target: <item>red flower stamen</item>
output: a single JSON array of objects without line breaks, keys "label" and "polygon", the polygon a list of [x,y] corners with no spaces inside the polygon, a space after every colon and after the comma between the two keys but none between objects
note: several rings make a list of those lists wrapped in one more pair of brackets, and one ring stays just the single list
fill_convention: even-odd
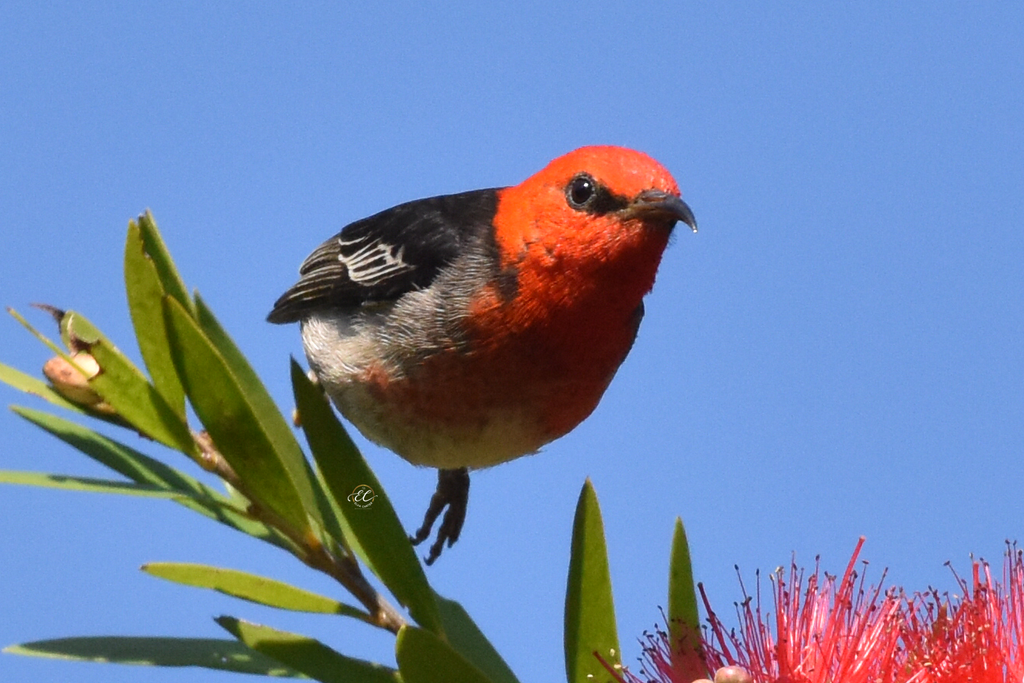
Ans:
[{"label": "red flower stamen", "polygon": [[[1001,582],[993,579],[988,563],[973,561],[970,582],[953,572],[961,595],[952,596],[933,590],[906,600],[900,591],[869,587],[855,569],[863,542],[861,538],[841,579],[821,572],[819,562],[809,577],[793,563],[788,574],[781,569],[770,575],[775,613],[763,609],[759,579],[752,597],[740,579],[743,601],[736,605],[739,629],[729,631],[712,608],[703,587],[699,587],[708,616],[701,650],[707,671],[716,671],[715,682],[747,680],[760,683],[1024,683],[1024,552],[1008,545]],[[694,683],[693,677],[680,674],[679,660],[685,653],[671,645],[667,630],[658,629],[644,637],[640,676],[626,670],[610,671],[619,683]]]}]

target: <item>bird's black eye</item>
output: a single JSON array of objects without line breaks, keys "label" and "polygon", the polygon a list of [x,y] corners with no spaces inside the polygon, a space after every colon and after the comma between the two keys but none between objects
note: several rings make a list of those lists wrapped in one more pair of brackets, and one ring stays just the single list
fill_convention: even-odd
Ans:
[{"label": "bird's black eye", "polygon": [[571,180],[566,189],[566,195],[568,203],[573,209],[580,210],[585,210],[598,192],[597,184],[592,177],[586,174],[579,174]]}]

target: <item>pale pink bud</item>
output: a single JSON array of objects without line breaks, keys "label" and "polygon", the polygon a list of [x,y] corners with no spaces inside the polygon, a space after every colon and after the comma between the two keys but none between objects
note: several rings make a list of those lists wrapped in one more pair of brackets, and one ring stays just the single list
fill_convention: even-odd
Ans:
[{"label": "pale pink bud", "polygon": [[74,364],[61,357],[55,357],[49,360],[43,367],[42,372],[52,384],[55,390],[68,400],[82,405],[93,406],[101,403],[102,399],[89,385],[88,380],[100,373],[100,368],[96,360],[89,354],[80,352],[70,356]]}]

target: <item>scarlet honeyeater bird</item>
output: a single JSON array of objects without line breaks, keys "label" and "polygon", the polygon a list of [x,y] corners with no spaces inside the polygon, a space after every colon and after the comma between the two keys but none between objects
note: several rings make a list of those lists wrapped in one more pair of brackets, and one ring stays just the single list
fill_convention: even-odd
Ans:
[{"label": "scarlet honeyeater bird", "polygon": [[460,535],[468,499],[469,469],[488,467],[534,452],[573,429],[592,412],[633,344],[643,312],[643,297],[651,290],[662,255],[677,220],[696,230],[696,221],[668,170],[645,154],[619,147],[593,145],[567,153],[518,185],[414,200],[352,223],[316,249],[301,266],[299,281],[278,300],[268,318],[271,323],[300,322],[305,351],[314,374],[342,414],[370,440],[387,447],[411,463],[439,468],[438,486],[414,542],[424,541],[443,508],[448,508],[426,562],[431,563]]}]

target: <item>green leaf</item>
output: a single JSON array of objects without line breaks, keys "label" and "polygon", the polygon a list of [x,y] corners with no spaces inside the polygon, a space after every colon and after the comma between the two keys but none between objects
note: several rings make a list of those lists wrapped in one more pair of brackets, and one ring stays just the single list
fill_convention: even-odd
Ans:
[{"label": "green leaf", "polygon": [[597,658],[598,654],[612,666],[622,663],[618,641],[609,568],[602,520],[597,497],[591,482],[587,479],[580,494],[574,521],[565,610],[565,652],[567,679],[569,683],[596,683],[613,680]]},{"label": "green leaf", "polygon": [[301,677],[296,671],[233,640],[217,639],[143,637],[116,637],[80,637],[38,641],[7,647],[2,651],[13,654],[81,661],[171,667],[195,666],[204,668],[279,677]]},{"label": "green leaf", "polygon": [[195,456],[198,451],[183,415],[175,411],[139,369],[130,361],[94,326],[81,313],[67,312],[60,326],[68,330],[83,343],[102,369],[88,384],[123,418],[143,434],[173,449]]},{"label": "green leaf", "polygon": [[335,554],[342,554],[351,557],[352,553],[349,535],[345,531],[346,527],[341,507],[328,492],[327,485],[319,468],[313,468],[313,474],[316,484],[314,491],[318,507],[325,525],[326,530],[331,539],[337,542],[339,547],[332,550]]},{"label": "green leaf", "polygon": [[[372,473],[343,428],[334,416],[329,406],[320,406],[326,402],[326,397],[302,372],[295,360],[290,358],[290,367],[296,411],[312,455],[319,484],[324,492],[324,501],[331,509],[330,515],[338,525],[339,541],[352,552],[375,574],[380,577],[372,558],[363,547],[357,534],[349,522],[346,506],[353,507],[346,499],[351,491],[338,482],[338,473],[344,469],[347,478],[356,478],[364,481],[363,475],[367,472]],[[399,530],[405,535],[385,495],[374,499],[374,504],[391,513]],[[366,482],[374,492],[382,489],[374,477],[373,483]],[[398,538],[391,530],[384,530],[390,539]],[[304,405],[311,401],[318,402],[310,406]],[[303,376],[297,379],[297,373]]]},{"label": "green leaf", "polygon": [[251,394],[245,392],[223,357],[184,308],[174,298],[164,297],[174,363],[191,404],[221,453],[260,504],[265,505],[290,524],[296,532],[315,539],[310,519],[319,517],[301,449],[278,411],[257,411]]},{"label": "green leaf", "polygon": [[248,535],[281,548],[299,556],[298,546],[290,539],[286,537],[280,532],[251,517],[248,513],[231,503],[219,498],[213,501],[190,497],[180,496],[172,499],[176,502],[193,511]]},{"label": "green leaf", "polygon": [[137,483],[148,484],[190,495],[220,497],[213,489],[161,462],[123,444],[73,422],[45,412],[18,406],[12,406],[12,411],[104,465]]},{"label": "green leaf", "polygon": [[250,648],[323,683],[401,683],[396,671],[382,665],[345,656],[314,639],[297,634],[280,631],[234,618],[225,616],[216,618],[216,622]]},{"label": "green leaf", "polygon": [[121,481],[98,479],[47,473],[0,470],[0,483],[14,484],[75,491],[112,494],[133,495],[143,497],[169,499],[205,516],[257,538],[290,551],[294,548],[290,542],[275,531],[247,517],[239,511],[219,505],[219,501],[210,501],[184,495],[162,487]]},{"label": "green leaf", "polygon": [[[197,291],[194,298],[196,313],[195,318],[204,336],[215,347],[237,382],[258,411],[280,417],[280,411],[253,368],[227,332],[219,322]],[[282,418],[285,431],[290,434],[290,428]]]},{"label": "green leaf", "polygon": [[195,312],[186,287],[175,266],[168,250],[159,232],[154,218],[148,210],[144,214],[138,217],[137,224],[145,253],[152,261],[161,282],[163,292],[175,299],[191,313]]},{"label": "green leaf", "polygon": [[396,644],[396,657],[403,683],[494,683],[481,670],[466,660],[447,644],[431,632],[411,626],[404,626],[399,632]]},{"label": "green leaf", "polygon": [[165,291],[154,260],[145,250],[145,245],[139,225],[132,221],[129,226],[124,255],[124,272],[128,304],[139,348],[155,387],[168,404],[184,423],[185,419],[184,391],[178,378],[171,358],[162,301]]},{"label": "green leaf", "polygon": [[685,680],[695,680],[709,676],[702,654],[701,637],[697,599],[694,584],[690,552],[684,527],[681,518],[676,518],[671,552],[668,595],[668,629],[673,650],[673,669]]},{"label": "green leaf", "polygon": [[[344,532],[352,548],[421,626],[439,634],[443,633],[437,602],[420,563],[404,529],[378,480],[341,425],[321,390],[313,384],[293,359],[291,365],[293,390],[303,429],[313,456],[332,496],[342,511]],[[346,500],[355,488],[362,485],[369,486],[376,495],[369,507],[361,508]]]},{"label": "green leaf", "polygon": [[75,423],[47,413],[13,405],[11,410],[97,461],[139,484],[155,486],[176,494],[171,498],[183,506],[242,532],[288,550],[295,546],[278,532],[255,520],[241,507],[212,488],[185,474],[157,460]]},{"label": "green leaf", "polygon": [[173,498],[176,494],[166,489],[150,485],[144,485],[128,482],[97,479],[47,473],[0,470],[0,483],[23,485],[88,492],[122,494],[167,498]]},{"label": "green leaf", "polygon": [[161,562],[143,565],[142,570],[154,576],[184,585],[212,589],[231,596],[259,604],[292,611],[350,616],[371,623],[370,616],[365,612],[327,597],[298,588],[282,582],[236,570],[198,564]]},{"label": "green leaf", "polygon": [[42,343],[48,347],[56,354],[68,359],[66,351],[37,330],[19,313],[11,307],[7,307],[6,311],[13,317],[34,336]]},{"label": "green leaf", "polygon": [[452,648],[477,667],[494,683],[519,683],[517,678],[497,651],[480,630],[464,608],[456,601],[447,599],[435,594],[440,610],[441,618],[448,642]]},{"label": "green leaf", "polygon": [[668,613],[670,627],[677,622],[684,624],[698,633],[700,629],[697,599],[694,584],[691,559],[686,535],[682,520],[677,517],[675,524],[671,553],[669,582]]},{"label": "green leaf", "polygon": [[219,500],[211,500],[188,496],[158,486],[111,480],[98,479],[47,473],[0,470],[0,483],[14,484],[75,491],[124,495],[168,499],[214,520],[254,537],[294,553],[293,545],[276,531],[244,515],[241,511],[222,505]]},{"label": "green leaf", "polygon": [[221,325],[197,291],[194,300],[197,321],[205,336],[217,349],[263,424],[267,427],[268,431],[279,444],[295,444],[295,448],[284,448],[281,453],[290,457],[285,463],[296,480],[297,488],[308,505],[307,495],[311,495],[315,502],[313,516],[335,540],[344,545],[345,541],[332,508],[327,503],[327,497],[315,473],[297,445],[291,426],[282,416],[278,407],[244,355]]}]

